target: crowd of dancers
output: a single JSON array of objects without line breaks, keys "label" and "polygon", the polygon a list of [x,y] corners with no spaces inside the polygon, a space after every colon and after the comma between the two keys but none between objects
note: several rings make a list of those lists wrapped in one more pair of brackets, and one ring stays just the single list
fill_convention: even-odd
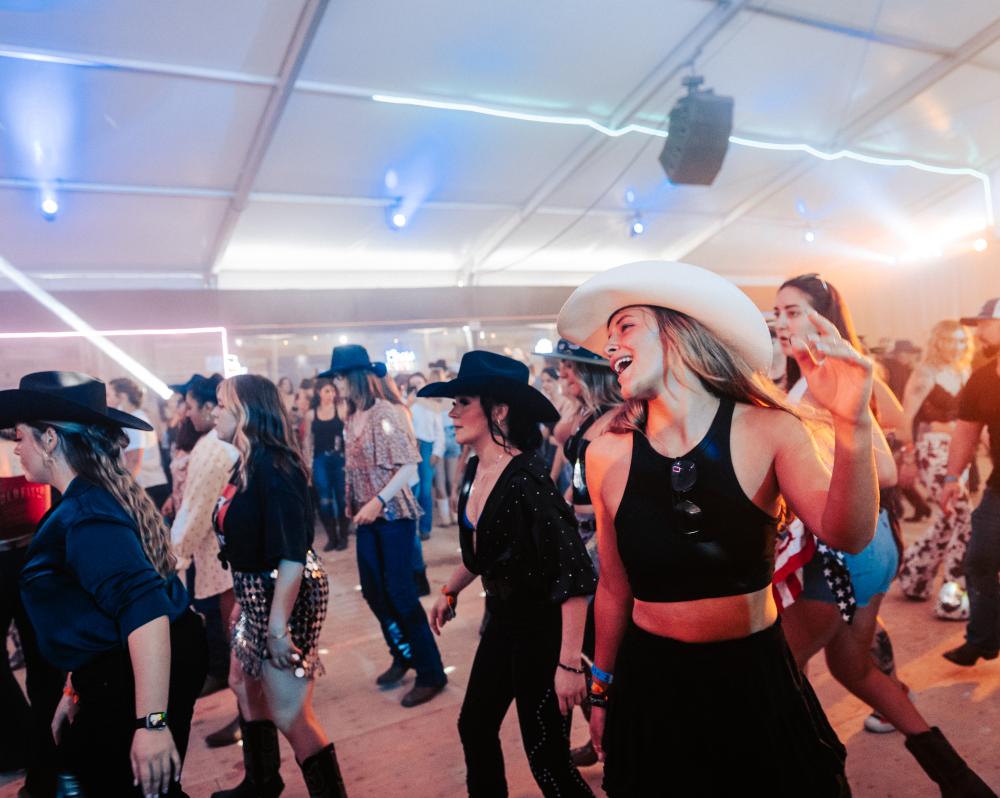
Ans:
[{"label": "crowd of dancers", "polygon": [[[164,459],[137,384],[63,371],[34,372],[0,395],[8,469],[0,477],[0,625],[15,624],[28,673],[26,702],[4,661],[0,670],[3,715],[0,768],[25,767],[24,797],[184,795],[179,778],[198,696],[232,688],[240,713],[209,742],[243,741],[244,780],[212,798],[276,796],[283,792],[278,735],[289,741],[311,797],[348,795],[336,752],[312,705],[330,589],[322,558],[354,546],[362,594],[387,645],[387,668],[374,681],[385,688],[416,672],[402,707],[431,702],[448,683],[436,639],[459,611],[461,592],[481,578],[487,609],[458,720],[470,796],[507,796],[499,728],[513,702],[532,775],[544,796],[593,796],[579,769],[603,764],[603,790],[615,798],[692,795],[848,796],[844,749],[807,680],[808,662],[822,650],[833,677],[872,708],[866,730],[902,733],[904,745],[945,797],[995,795],[916,706],[895,671],[890,633],[879,619],[879,606],[895,578],[907,599],[932,601],[936,618],[969,622],[965,642],[944,656],[966,668],[1000,653],[1000,468],[982,480],[975,465],[985,432],[993,465],[1000,460],[1000,299],[989,299],[977,315],[936,323],[923,352],[902,341],[890,353],[865,350],[840,292],[819,274],[800,275],[780,286],[769,320],[729,281],[698,267],[649,261],[612,268],[574,290],[558,317],[561,339],[534,380],[527,364],[489,351],[468,351],[453,374],[442,361],[398,381],[357,344],[335,347],[329,369],[298,386],[257,376],[194,376],[175,388]],[[431,592],[421,551],[436,513],[442,526],[457,525],[462,557],[427,611],[419,598]],[[905,499],[915,521],[933,516],[925,533],[904,549],[899,528]],[[570,721],[578,704],[590,723],[590,743],[570,751]],[[313,538],[317,519],[327,537],[320,548]]]}]

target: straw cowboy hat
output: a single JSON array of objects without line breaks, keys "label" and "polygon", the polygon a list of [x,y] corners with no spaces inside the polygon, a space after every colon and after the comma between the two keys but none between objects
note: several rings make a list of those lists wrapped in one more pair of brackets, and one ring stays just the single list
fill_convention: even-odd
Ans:
[{"label": "straw cowboy hat", "polygon": [[608,339],[607,324],[613,314],[624,307],[635,306],[663,307],[684,313],[703,324],[723,342],[740,353],[755,370],[767,372],[772,356],[771,338],[763,314],[745,293],[724,277],[702,268],[685,263],[653,260],[624,264],[594,276],[577,288],[562,307],[557,320],[559,335],[595,352],[603,352]]}]

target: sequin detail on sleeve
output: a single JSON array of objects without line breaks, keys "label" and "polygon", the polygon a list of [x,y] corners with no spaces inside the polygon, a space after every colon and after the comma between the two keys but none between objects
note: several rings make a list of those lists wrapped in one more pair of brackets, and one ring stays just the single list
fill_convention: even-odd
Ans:
[{"label": "sequin detail on sleeve", "polygon": [[548,599],[555,603],[560,603],[571,597],[593,595],[597,582],[592,562],[579,535],[575,518],[570,507],[549,480],[536,480],[525,476],[518,480],[521,508],[535,544],[548,591]]}]

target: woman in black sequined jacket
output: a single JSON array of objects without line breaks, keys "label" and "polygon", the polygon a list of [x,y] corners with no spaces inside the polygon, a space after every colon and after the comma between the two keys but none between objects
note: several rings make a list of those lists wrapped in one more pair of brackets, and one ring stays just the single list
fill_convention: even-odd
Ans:
[{"label": "woman in black sequined jacket", "polygon": [[534,778],[544,796],[590,796],[594,795],[569,759],[568,716],[585,695],[586,687],[580,659],[587,598],[597,588],[593,567],[579,535],[573,512],[554,486],[538,448],[541,442],[539,422],[555,416],[556,410],[527,383],[527,369],[508,358],[476,352],[465,355],[500,370],[508,369],[511,376],[483,380],[463,379],[463,371],[472,371],[465,362],[457,380],[426,387],[434,394],[456,399],[452,411],[458,443],[469,445],[475,453],[467,465],[459,497],[458,515],[463,562],[452,574],[432,612],[431,625],[436,633],[454,617],[459,592],[481,575],[489,614],[473,664],[458,724],[467,766],[467,784],[470,796],[507,795],[498,729],[512,701],[516,701],[522,737]]}]

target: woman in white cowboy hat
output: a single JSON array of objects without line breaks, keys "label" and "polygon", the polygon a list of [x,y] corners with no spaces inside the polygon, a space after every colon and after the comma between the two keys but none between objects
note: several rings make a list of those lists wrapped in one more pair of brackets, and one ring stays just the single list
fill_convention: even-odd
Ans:
[{"label": "woman in white cowboy hat", "polygon": [[757,788],[778,795],[840,796],[850,794],[844,774],[845,752],[785,645],[771,588],[776,530],[785,503],[832,545],[852,552],[863,548],[874,528],[878,502],[868,405],[872,365],[844,343],[831,323],[810,313],[814,334],[795,342],[796,357],[817,401],[832,414],[837,442],[832,478],[816,455],[807,429],[773,392],[763,376],[773,356],[769,333],[760,311],[733,284],[708,271],[684,264],[653,261],[623,265],[591,279],[573,293],[558,316],[562,336],[609,356],[625,400],[608,433],[592,443],[587,456],[590,492],[597,518],[601,571],[595,606],[597,638],[591,694],[593,743],[605,757],[605,788],[610,797],[676,794],[731,795]]},{"label": "woman in white cowboy hat", "polygon": [[71,674],[51,726],[86,796],[183,795],[179,782],[194,706],[207,671],[207,651],[203,623],[188,607],[188,596],[176,574],[169,534],[152,500],[123,466],[124,429],[152,430],[143,420],[107,406],[105,384],[81,373],[52,371],[25,375],[18,389],[0,392],[0,429],[17,425],[19,456],[26,475],[33,482],[51,485],[62,493],[61,503],[44,517],[29,546],[20,579],[21,594],[44,657],[56,667]]}]

